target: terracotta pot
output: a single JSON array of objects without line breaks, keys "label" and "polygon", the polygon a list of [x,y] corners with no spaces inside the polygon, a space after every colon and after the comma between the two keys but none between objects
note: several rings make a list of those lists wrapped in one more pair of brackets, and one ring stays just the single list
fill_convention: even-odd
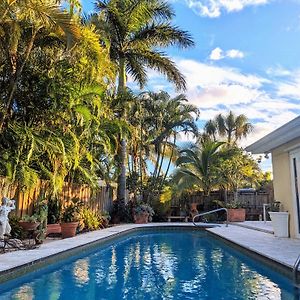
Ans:
[{"label": "terracotta pot", "polygon": [[61,232],[61,225],[57,223],[58,224],[47,224],[47,230],[46,235],[52,234],[52,233],[56,234],[60,234]]},{"label": "terracotta pot", "polygon": [[195,203],[191,203],[190,206],[190,217],[192,218],[196,215],[198,214],[197,205],[199,204]]},{"label": "terracotta pot", "polygon": [[78,226],[79,222],[71,222],[67,223],[61,223],[61,228],[62,238],[67,238],[74,237],[76,234],[76,230]]},{"label": "terracotta pot", "polygon": [[116,215],[112,217],[112,222],[111,220],[112,224],[119,224],[120,222],[120,217]]},{"label": "terracotta pot", "polygon": [[19,221],[20,226],[25,230],[28,231],[33,231],[37,229],[37,228],[40,224],[40,222],[31,222]]},{"label": "terracotta pot", "polygon": [[245,221],[246,211],[244,208],[238,208],[236,209],[227,209],[228,213],[228,221],[231,222],[243,222]]},{"label": "terracotta pot", "polygon": [[105,218],[103,218],[102,220],[102,224],[106,229],[108,227],[109,223],[109,221]]},{"label": "terracotta pot", "polygon": [[134,217],[134,221],[137,225],[138,224],[148,223],[149,215],[149,213],[141,213],[139,214],[135,214]]}]

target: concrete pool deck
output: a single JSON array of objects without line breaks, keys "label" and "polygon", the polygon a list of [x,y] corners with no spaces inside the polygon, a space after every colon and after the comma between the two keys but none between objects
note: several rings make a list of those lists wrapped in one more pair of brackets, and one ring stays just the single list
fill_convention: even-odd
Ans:
[{"label": "concrete pool deck", "polygon": [[[196,228],[190,223],[150,223],[148,224],[124,224],[100,230],[78,235],[76,237],[62,240],[54,240],[48,243],[43,244],[39,248],[31,250],[9,252],[0,255],[0,283],[5,276],[14,273],[20,269],[24,269],[23,273],[26,273],[26,266],[28,268],[49,258],[52,258],[51,262],[57,261],[56,255],[66,253],[68,257],[73,254],[67,252],[77,249],[77,254],[81,247],[92,244],[102,240],[117,236],[123,233],[140,228],[163,227],[191,227]],[[300,252],[300,240],[285,238],[276,238],[272,234],[235,225],[229,224],[229,226],[222,225],[219,227],[205,229],[209,232],[219,237],[266,258],[276,262],[288,268],[292,268],[294,263]]]}]

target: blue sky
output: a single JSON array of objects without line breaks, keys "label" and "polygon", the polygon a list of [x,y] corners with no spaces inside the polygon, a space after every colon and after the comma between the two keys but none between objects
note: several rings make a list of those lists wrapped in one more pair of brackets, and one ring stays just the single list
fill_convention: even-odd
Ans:
[{"label": "blue sky", "polygon": [[[188,88],[186,93],[190,102],[198,106],[201,111],[201,120],[200,125],[217,114],[233,110],[236,114],[245,113],[255,127],[254,132],[242,144],[247,145],[294,118],[300,114],[300,0],[170,0],[176,12],[175,24],[191,33],[196,43],[194,48],[187,50],[168,49],[167,53],[177,63],[179,68],[186,77]],[[173,87],[162,77],[154,72],[149,72],[149,89],[154,90],[163,89],[175,94]],[[82,0],[84,11],[88,12],[92,10],[94,1]],[[270,169],[270,162],[266,161],[262,163],[264,169]]]}]

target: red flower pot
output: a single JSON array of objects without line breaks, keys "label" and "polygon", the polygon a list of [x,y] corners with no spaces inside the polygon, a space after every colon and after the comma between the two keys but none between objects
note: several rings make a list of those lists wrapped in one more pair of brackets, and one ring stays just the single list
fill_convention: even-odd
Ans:
[{"label": "red flower pot", "polygon": [[54,234],[60,234],[61,232],[61,225],[57,223],[58,224],[47,224],[47,230],[46,235],[48,235],[53,233]]},{"label": "red flower pot", "polygon": [[244,208],[238,208],[236,209],[227,209],[228,215],[228,221],[231,222],[243,222],[245,221],[246,211]]},{"label": "red flower pot", "polygon": [[149,213],[141,213],[139,214],[135,214],[134,217],[134,221],[137,225],[138,224],[148,223],[149,215]]},{"label": "red flower pot", "polygon": [[33,231],[37,229],[37,227],[41,224],[38,222],[31,222],[19,221],[20,226],[25,230],[28,231]]},{"label": "red flower pot", "polygon": [[69,223],[61,223],[61,228],[62,238],[67,238],[74,237],[76,235],[76,231],[79,222],[71,222]]}]

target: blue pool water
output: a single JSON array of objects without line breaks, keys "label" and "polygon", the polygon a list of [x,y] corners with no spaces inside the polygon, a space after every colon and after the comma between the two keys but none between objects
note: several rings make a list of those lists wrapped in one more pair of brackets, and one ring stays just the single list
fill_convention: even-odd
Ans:
[{"label": "blue pool water", "polygon": [[296,299],[295,292],[289,280],[240,253],[204,232],[181,230],[151,231],[132,233],[112,241],[93,250],[55,265],[52,265],[7,283],[0,285],[0,299],[29,300],[59,300],[144,299],[154,300],[163,299],[231,299]]}]

